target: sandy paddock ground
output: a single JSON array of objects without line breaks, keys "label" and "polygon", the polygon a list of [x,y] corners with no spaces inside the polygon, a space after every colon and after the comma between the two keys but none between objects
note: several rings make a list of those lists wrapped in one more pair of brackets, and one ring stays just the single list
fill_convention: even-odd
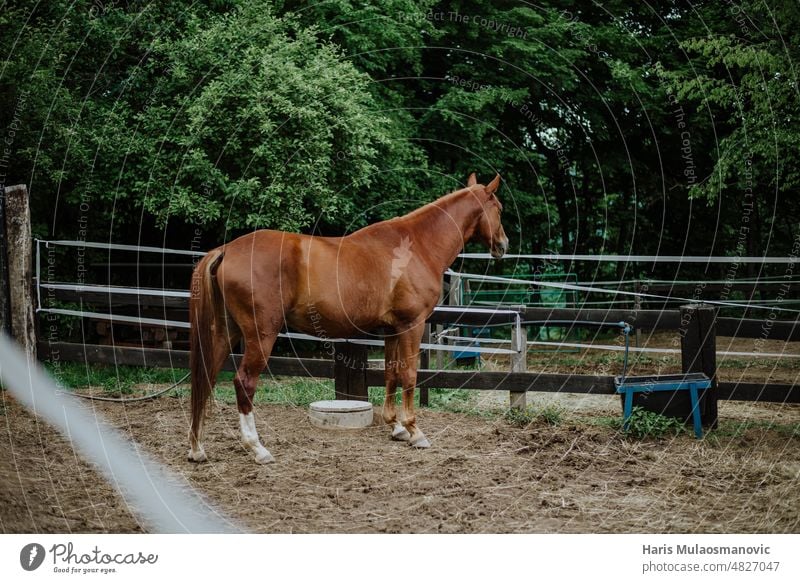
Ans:
[{"label": "sandy paddock ground", "polygon": [[[243,529],[254,532],[348,533],[410,532],[419,533],[644,532],[705,533],[797,533],[800,529],[800,436],[790,428],[800,422],[800,407],[791,405],[720,403],[721,428],[749,421],[747,428],[697,442],[688,434],[662,439],[633,440],[591,420],[620,414],[618,399],[608,396],[528,394],[536,407],[554,403],[564,410],[563,422],[555,427],[538,420],[523,428],[511,424],[502,417],[421,410],[418,421],[434,445],[423,452],[390,440],[377,407],[374,426],[360,431],[330,431],[310,426],[305,408],[265,404],[256,407],[257,422],[263,441],[276,457],[274,465],[257,466],[238,440],[236,406],[217,403],[205,445],[211,461],[204,464],[187,463],[188,398],[171,397],[129,405],[95,404],[98,413],[204,494],[211,507],[219,509]],[[0,421],[0,529],[4,532],[136,532],[147,531],[120,496],[55,431],[22,408],[4,391]],[[498,405],[496,400],[478,407]]]}]

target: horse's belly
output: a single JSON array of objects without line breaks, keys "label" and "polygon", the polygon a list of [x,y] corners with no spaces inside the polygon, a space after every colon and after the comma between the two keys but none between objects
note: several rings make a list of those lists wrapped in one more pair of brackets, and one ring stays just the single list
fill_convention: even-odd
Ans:
[{"label": "horse's belly", "polygon": [[342,306],[334,310],[323,304],[310,303],[301,309],[295,309],[286,316],[286,323],[288,328],[323,338],[348,337],[363,335],[382,325],[381,318],[373,314],[366,314],[361,310],[354,309],[348,310],[346,306]]}]

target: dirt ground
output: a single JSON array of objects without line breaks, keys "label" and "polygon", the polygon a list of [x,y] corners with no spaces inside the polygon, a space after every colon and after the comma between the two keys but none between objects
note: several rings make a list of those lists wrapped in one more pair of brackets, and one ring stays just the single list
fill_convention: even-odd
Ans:
[{"label": "dirt ground", "polygon": [[[742,432],[721,431],[718,436],[698,442],[688,435],[664,439],[632,440],[620,435],[613,429],[588,423],[599,415],[619,415],[618,404],[611,396],[529,395],[536,404],[557,401],[567,412],[562,423],[554,427],[538,421],[526,427],[515,427],[499,416],[420,411],[419,422],[434,446],[419,452],[390,439],[376,407],[376,422],[368,429],[348,432],[318,429],[309,424],[305,408],[263,404],[256,408],[258,430],[277,463],[257,466],[239,442],[236,406],[218,403],[208,429],[206,448],[211,461],[202,465],[187,462],[188,399],[175,397],[128,405],[97,404],[98,411],[160,461],[187,478],[209,501],[248,531],[267,533],[370,533],[393,532],[431,533],[648,532],[691,533],[800,533],[800,435],[785,428],[800,421],[800,406],[720,403],[722,428],[743,420],[751,424]],[[0,529],[6,533],[140,532],[146,529],[110,486],[90,466],[76,456],[66,440],[21,408],[7,393],[0,393]]]}]

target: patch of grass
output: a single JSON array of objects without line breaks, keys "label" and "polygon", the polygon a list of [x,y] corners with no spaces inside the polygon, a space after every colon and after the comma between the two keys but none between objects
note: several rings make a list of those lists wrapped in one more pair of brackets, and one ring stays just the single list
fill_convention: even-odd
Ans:
[{"label": "patch of grass", "polygon": [[88,367],[78,363],[46,362],[45,367],[61,386],[67,389],[77,389],[91,386],[103,388],[105,392],[130,393],[135,385],[142,384],[159,384],[175,382],[188,372],[183,369],[168,369],[105,365],[93,365]]},{"label": "patch of grass", "polygon": [[553,404],[540,407],[530,406],[524,409],[512,408],[508,409],[504,414],[505,420],[514,425],[521,427],[525,427],[535,422],[539,422],[555,426],[560,424],[563,420],[565,409]]},{"label": "patch of grass", "polygon": [[278,404],[288,404],[296,406],[307,406],[313,402],[321,400],[329,400],[335,398],[334,384],[332,380],[326,379],[302,378],[286,378],[267,382],[261,381],[259,392],[262,398],[260,402]]},{"label": "patch of grass", "polygon": [[[627,435],[634,438],[643,439],[648,437],[659,438],[668,434],[677,435],[687,430],[685,425],[676,418],[664,416],[644,409],[640,407],[633,407]],[[603,427],[617,431],[623,431],[623,417],[598,416],[596,417],[586,417],[585,422],[590,425]]]},{"label": "patch of grass", "polygon": [[[640,439],[651,437],[655,438],[659,438],[668,434],[677,435],[685,431],[685,425],[679,420],[673,417],[669,417],[638,407],[633,407],[631,415],[629,419],[627,435]],[[620,420],[620,427],[622,427],[622,420]]]},{"label": "patch of grass", "polygon": [[[336,398],[332,380],[324,379],[283,377],[266,379],[262,377],[258,384],[257,390],[254,398],[254,403],[281,404],[302,407],[319,400],[330,400]],[[236,404],[236,393],[232,381],[233,373],[228,373],[226,378],[219,379],[215,387],[214,395],[216,400],[229,404]],[[173,391],[176,396],[188,397],[190,393],[189,385],[184,385]]]},{"label": "patch of grass", "polygon": [[622,419],[619,417],[596,416],[585,417],[585,422],[590,425],[608,428],[617,431],[621,430],[622,424]]},{"label": "patch of grass", "polygon": [[530,425],[536,419],[533,411],[531,407],[523,409],[517,408],[509,408],[504,415],[505,420],[514,426],[523,427]]},{"label": "patch of grass", "polygon": [[547,405],[539,410],[538,416],[541,420],[550,425],[558,425],[563,421],[564,409],[555,405]]},{"label": "patch of grass", "polygon": [[106,396],[119,397],[133,394],[134,380],[128,377],[121,377],[119,378],[109,377],[103,380],[102,387]]}]

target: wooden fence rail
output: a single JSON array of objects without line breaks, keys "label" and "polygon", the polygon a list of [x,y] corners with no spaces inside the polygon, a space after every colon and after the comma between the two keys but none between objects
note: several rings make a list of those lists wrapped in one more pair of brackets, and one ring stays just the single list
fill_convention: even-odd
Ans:
[{"label": "wooden fence rail", "polygon": [[[522,391],[579,393],[584,394],[614,394],[613,376],[557,374],[544,374],[531,372],[471,371],[462,370],[448,371],[421,369],[418,373],[418,387],[430,389],[469,389],[518,392]],[[96,363],[160,368],[188,369],[189,351],[92,345],[61,342],[39,342],[39,353],[43,359],[58,362]],[[800,387],[782,384],[764,383],[739,383],[721,382],[718,387],[721,400],[800,403]],[[335,379],[335,359],[283,357],[271,357],[266,373],[278,376],[290,376]],[[369,363],[359,359],[350,360],[352,368],[365,371],[366,386],[376,387],[384,385],[383,369],[369,367]],[[241,354],[232,354],[223,370],[234,371]]]}]

